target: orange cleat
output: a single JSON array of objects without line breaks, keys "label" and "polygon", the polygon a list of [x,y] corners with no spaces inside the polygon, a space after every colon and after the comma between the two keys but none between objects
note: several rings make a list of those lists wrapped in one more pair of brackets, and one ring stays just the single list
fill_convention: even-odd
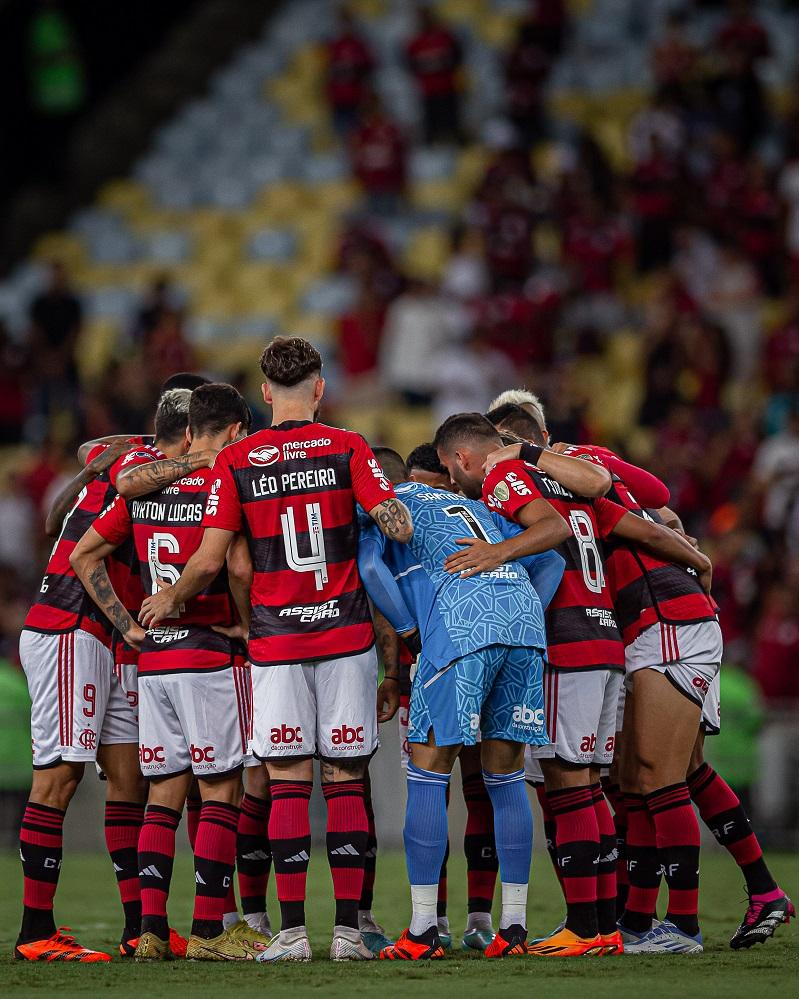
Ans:
[{"label": "orange cleat", "polygon": [[[186,938],[180,935],[175,929],[170,927],[169,946],[171,956],[175,958],[181,959],[186,957],[187,946],[188,942]],[[137,937],[121,941],[119,947],[120,957],[124,959],[133,958],[140,938]]]},{"label": "orange cleat", "polygon": [[624,954],[623,938],[618,930],[610,934],[600,935],[600,940],[604,948],[595,956],[610,956]]},{"label": "orange cleat", "polygon": [[602,938],[598,935],[592,938],[581,938],[568,929],[564,928],[558,932],[533,944],[528,945],[528,953],[533,956],[552,957],[566,957],[593,956],[603,952]]},{"label": "orange cleat", "polygon": [[108,962],[112,959],[109,954],[85,948],[77,944],[74,937],[69,933],[69,927],[60,927],[50,938],[16,944],[14,951],[14,956],[17,960],[50,962],[57,961],[64,961],[84,963],[93,963]]},{"label": "orange cleat", "polygon": [[380,960],[400,960],[411,961],[444,959],[445,954],[436,928],[433,927],[418,938],[413,938],[408,929],[404,930],[395,943],[382,949],[379,954]]},{"label": "orange cleat", "polygon": [[525,928],[520,925],[513,925],[504,929],[500,929],[484,952],[484,958],[497,958],[523,956],[528,953],[527,932]]}]

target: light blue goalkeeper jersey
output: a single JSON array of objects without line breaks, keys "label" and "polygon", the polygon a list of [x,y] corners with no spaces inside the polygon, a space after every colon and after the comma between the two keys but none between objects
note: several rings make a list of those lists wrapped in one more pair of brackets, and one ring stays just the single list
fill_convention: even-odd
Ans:
[{"label": "light blue goalkeeper jersey", "polygon": [[[484,504],[427,485],[408,482],[395,487],[398,496],[411,511],[415,535],[407,546],[387,541],[372,522],[363,523],[359,564],[369,594],[398,631],[419,626],[425,658],[440,665],[490,645],[519,646],[546,650],[543,606],[527,572],[542,569],[548,599],[558,586],[564,562],[554,551],[502,565],[493,571],[466,578],[447,573],[442,563],[451,554],[462,549],[457,539],[472,536],[497,544],[507,535]],[[380,555],[392,578],[387,585],[394,590],[394,613],[386,613],[384,596],[375,592],[375,555]],[[519,531],[514,525],[508,525],[511,533]],[[380,581],[385,591],[387,577]]]}]

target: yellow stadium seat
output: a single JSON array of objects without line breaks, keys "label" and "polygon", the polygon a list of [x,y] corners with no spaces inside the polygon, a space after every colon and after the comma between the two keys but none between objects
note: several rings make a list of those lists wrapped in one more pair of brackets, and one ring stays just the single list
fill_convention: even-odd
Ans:
[{"label": "yellow stadium seat", "polygon": [[120,178],[106,183],[100,190],[97,200],[102,207],[116,211],[126,216],[133,217],[139,212],[148,210],[152,208],[152,201],[150,193],[146,186],[134,180],[127,178]]},{"label": "yellow stadium seat", "polygon": [[94,317],[84,322],[81,329],[76,355],[80,379],[84,383],[92,381],[100,377],[112,359],[119,339],[120,329],[116,322],[106,317]]},{"label": "yellow stadium seat", "polygon": [[436,7],[436,12],[442,19],[455,25],[462,24],[471,25],[478,29],[486,15],[486,7],[485,0],[440,0]]},{"label": "yellow stadium seat", "polygon": [[395,405],[381,407],[377,412],[377,425],[375,431],[371,436],[365,435],[373,443],[381,442],[396,449],[401,455],[405,456],[420,443],[431,440],[434,428],[431,409]]},{"label": "yellow stadium seat", "polygon": [[79,237],[67,232],[53,232],[40,237],[36,242],[33,252],[34,258],[40,260],[59,260],[71,271],[85,263],[87,259],[85,249]]},{"label": "yellow stadium seat", "polygon": [[485,42],[494,47],[502,49],[509,47],[515,37],[516,27],[515,19],[499,12],[489,9],[483,14],[475,25],[475,29]]},{"label": "yellow stadium seat", "polygon": [[288,314],[285,318],[285,326],[287,333],[303,337],[317,344],[323,344],[332,343],[335,337],[335,318],[325,314],[303,311]]},{"label": "yellow stadium seat", "polygon": [[462,208],[471,192],[466,184],[458,178],[441,180],[417,181],[411,185],[409,199],[414,208],[425,210],[438,210],[454,212]]},{"label": "yellow stadium seat", "polygon": [[433,281],[440,277],[450,252],[450,244],[448,235],[444,229],[429,227],[417,231],[410,240],[405,251],[403,260],[405,272],[422,280]]}]

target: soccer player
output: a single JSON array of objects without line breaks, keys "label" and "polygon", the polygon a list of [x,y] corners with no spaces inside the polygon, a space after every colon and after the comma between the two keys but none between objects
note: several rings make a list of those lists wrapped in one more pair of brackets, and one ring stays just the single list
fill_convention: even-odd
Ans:
[{"label": "soccer player", "polygon": [[[163,960],[171,958],[166,908],[174,856],[175,833],[193,776],[197,777],[202,803],[194,851],[196,892],[192,934],[185,954],[189,959],[218,961],[251,959],[269,943],[244,922],[226,931],[223,927],[224,905],[233,874],[243,765],[249,736],[251,688],[242,645],[215,629],[229,629],[235,624],[235,609],[224,570],[141,642],[139,661],[140,726],[139,749],[141,768],[151,785],[138,851],[142,901],[142,931],[134,954],[137,960]],[[160,580],[177,580],[183,565],[201,543],[204,507],[216,479],[208,467],[177,480],[176,484],[129,503],[118,496],[71,553],[71,563],[96,603],[108,614],[118,614],[119,598],[103,577],[103,560],[132,535],[146,593],[158,589]],[[189,411],[190,449],[215,451],[246,433],[251,419],[245,401],[231,385],[206,384],[193,391]]]},{"label": "soccer player", "polygon": [[[592,953],[621,953],[621,942],[615,919],[615,855],[601,882],[599,876],[601,835],[612,836],[613,824],[599,784],[599,769],[612,761],[617,703],[624,669],[624,652],[605,575],[601,539],[615,533],[691,565],[703,574],[709,573],[710,561],[672,531],[640,519],[601,497],[592,502],[573,493],[541,470],[557,473],[562,456],[536,448],[536,465],[510,461],[494,468],[483,481],[487,456],[501,444],[497,430],[480,414],[464,414],[450,418],[440,427],[434,442],[443,464],[467,496],[482,496],[489,507],[525,526],[536,516],[536,504],[543,499],[560,511],[571,527],[571,535],[560,550],[568,564],[563,581],[547,612],[548,636],[548,663],[545,675],[547,722],[553,745],[535,753],[545,778],[547,800],[555,817],[557,854],[567,906],[565,928],[531,946],[531,953],[543,956],[575,956]],[[470,549],[447,559],[450,571],[459,572],[491,569],[503,552],[481,542],[472,542]]]},{"label": "soccer player", "polygon": [[[790,921],[795,911],[792,901],[774,880],[741,802],[719,774],[703,761],[704,737],[720,730],[718,671],[708,685],[701,679],[691,687],[696,698],[704,692],[699,727],[687,771],[686,783],[691,798],[704,822],[740,866],[750,898],[745,917],[730,942],[733,949],[745,948],[769,938],[781,923]],[[609,579],[625,642],[657,623],[675,637],[662,647],[663,657],[679,657],[680,635],[685,626],[709,624],[712,631],[716,616],[715,604],[701,590],[695,578],[678,566],[670,566],[624,544],[611,543],[608,553]],[[665,869],[654,824],[638,787],[638,757],[632,748],[622,754],[622,770],[627,787],[626,808],[632,839],[628,852],[632,899],[628,898],[620,920],[628,953],[635,953],[639,944],[649,948],[653,941],[642,939],[652,927],[661,871]],[[614,473],[614,484],[608,496],[639,517],[662,519],[682,532],[679,518],[664,505],[668,501],[667,488],[649,473],[625,462],[603,447],[555,445],[559,452],[601,463]],[[504,448],[486,462],[490,469],[501,454],[506,459],[525,457],[525,446]],[[693,931],[695,912],[677,914],[677,920]],[[655,946],[673,951],[676,943],[664,937],[666,929]],[[693,944],[680,938],[675,946],[692,948]],[[629,719],[626,728],[628,737],[633,738],[633,722]],[[634,701],[631,697],[630,719],[635,718]],[[698,835],[691,837],[693,851]],[[688,864],[688,878],[694,877]]]},{"label": "soccer player", "polygon": [[144,601],[140,619],[147,628],[175,614],[177,608],[215,577],[234,534],[245,532],[254,569],[249,647],[254,692],[253,752],[268,765],[272,803],[268,828],[283,926],[259,961],[312,959],[305,922],[305,887],[310,848],[309,803],[313,780],[313,755],[320,756],[323,790],[328,806],[328,857],[333,877],[336,913],[331,955],[334,960],[372,960],[358,932],[358,906],[362,889],[367,830],[363,782],[364,766],[377,745],[377,660],[368,602],[357,572],[357,501],[393,541],[408,542],[414,530],[407,510],[397,497],[362,437],[317,422],[317,411],[324,392],[320,354],[304,339],[277,337],[266,348],[261,357],[265,402],[272,407],[273,426],[223,450],[214,467],[216,482],[206,506],[204,542],[185,567],[178,582]]},{"label": "soccer player", "polygon": [[[116,452],[101,453],[96,447],[87,468],[92,469],[62,525],[35,603],[27,615],[20,641],[20,658],[27,677],[32,704],[33,782],[20,833],[20,852],[24,876],[23,918],[14,956],[26,960],[106,961],[108,955],[80,947],[71,936],[57,932],[52,910],[62,861],[62,828],[65,813],[83,775],[85,764],[99,762],[106,776],[106,839],[117,876],[125,917],[121,946],[138,936],[141,909],[137,878],[136,845],[143,816],[145,793],[138,764],[138,728],[135,707],[135,689],[124,689],[134,681],[116,671],[111,650],[114,632],[137,645],[142,632],[122,606],[111,619],[99,612],[70,566],[69,557],[77,541],[115,495],[115,474],[125,460],[117,454],[111,469],[97,472]],[[184,451],[189,392],[172,392],[162,398],[155,416],[156,457]],[[129,578],[128,565],[121,560],[112,560],[108,570],[123,590]]]},{"label": "soccer player", "polygon": [[[413,908],[412,921],[396,943],[380,954],[384,960],[438,959],[444,955],[437,928],[438,879],[447,844],[446,793],[453,765],[462,745],[474,745],[481,730],[482,776],[492,802],[503,899],[499,931],[484,952],[490,959],[527,953],[526,903],[532,843],[532,820],[524,785],[524,745],[546,743],[541,683],[545,642],[542,606],[523,566],[511,563],[512,556],[546,551],[564,539],[568,529],[563,519],[545,503],[525,550],[503,537],[484,506],[423,484],[410,482],[402,458],[383,448],[379,453],[414,519],[414,535],[407,551],[386,544],[373,531],[362,535],[361,548],[375,547],[374,577],[380,580],[380,553],[391,571],[382,573],[387,603],[395,606],[394,624],[404,630],[403,617],[415,630],[417,618],[422,633],[421,652],[412,690],[408,739],[411,744],[404,837]],[[504,544],[507,559],[488,573],[453,577],[444,570],[444,558],[456,551],[464,533]],[[409,578],[418,574],[420,590],[413,597],[414,613],[407,608],[394,577]]]}]

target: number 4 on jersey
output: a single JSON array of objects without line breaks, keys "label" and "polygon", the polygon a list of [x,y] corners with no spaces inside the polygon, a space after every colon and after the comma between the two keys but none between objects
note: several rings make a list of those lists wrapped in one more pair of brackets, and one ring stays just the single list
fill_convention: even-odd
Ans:
[{"label": "number 4 on jersey", "polygon": [[319,503],[309,503],[305,506],[311,555],[303,556],[299,554],[298,541],[293,508],[289,507],[281,516],[281,523],[286,556],[289,567],[296,572],[314,572],[317,591],[322,590],[328,579],[324,534]]}]

